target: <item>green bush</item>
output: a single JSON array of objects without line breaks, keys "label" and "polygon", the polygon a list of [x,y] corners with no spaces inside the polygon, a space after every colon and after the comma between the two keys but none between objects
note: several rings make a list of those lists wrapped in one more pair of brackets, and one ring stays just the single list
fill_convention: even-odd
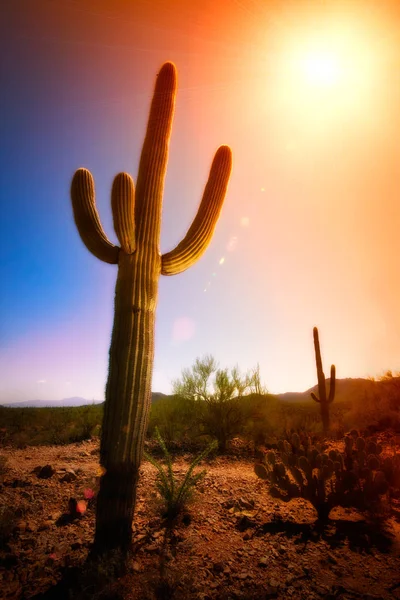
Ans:
[{"label": "green bush", "polygon": [[159,400],[151,406],[149,424],[147,434],[150,437],[154,436],[156,427],[164,440],[169,444],[173,442],[178,443],[184,443],[191,439],[195,439],[198,432],[198,428],[197,417],[198,413],[196,403],[191,400],[177,395],[173,395]]},{"label": "green bush", "polygon": [[22,448],[32,445],[52,445],[67,444],[88,439],[95,433],[99,432],[101,425],[103,410],[103,405],[93,405],[79,407],[29,408],[12,408],[0,407],[0,420],[2,424],[0,444]]}]

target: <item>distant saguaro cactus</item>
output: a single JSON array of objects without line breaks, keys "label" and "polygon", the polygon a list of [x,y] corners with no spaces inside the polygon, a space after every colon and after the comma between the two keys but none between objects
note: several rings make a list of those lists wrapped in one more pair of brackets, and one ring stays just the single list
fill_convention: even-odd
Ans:
[{"label": "distant saguaro cactus", "polygon": [[330,380],[330,385],[329,396],[327,396],[325,376],[323,370],[322,363],[319,340],[319,336],[317,327],[313,327],[313,333],[314,343],[316,362],[318,382],[318,388],[319,398],[311,391],[311,396],[316,402],[320,403],[320,410],[324,434],[329,430],[330,423],[329,406],[333,402],[335,395],[335,378],[336,374],[335,365],[331,365]]},{"label": "distant saguaro cactus", "polygon": [[105,262],[118,265],[118,275],[116,284],[114,322],[109,357],[109,367],[100,450],[100,462],[103,474],[97,499],[94,553],[102,553],[114,549],[121,549],[125,554],[131,544],[133,518],[139,469],[142,458],[151,399],[151,389],[154,348],[155,309],[157,304],[159,275],[175,275],[187,269],[201,257],[210,241],[223,204],[232,166],[231,149],[222,145],[216,152],[197,215],[183,240],[171,251],[161,256],[159,250],[162,201],[176,91],[176,68],[170,61],[162,66],[157,78],[144,142],[140,160],[136,191],[131,177],[125,173],[118,174],[113,181],[111,199],[114,227],[121,247],[114,246],[108,239],[102,228],[95,204],[94,181],[87,169],[77,169],[72,181],[71,194],[75,222],[83,242],[96,257]]}]

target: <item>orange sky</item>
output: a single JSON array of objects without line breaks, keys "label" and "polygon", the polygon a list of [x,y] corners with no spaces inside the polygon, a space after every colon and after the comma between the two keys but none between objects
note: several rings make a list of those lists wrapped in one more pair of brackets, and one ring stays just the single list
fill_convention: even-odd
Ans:
[{"label": "orange sky", "polygon": [[[301,391],[316,384],[311,328],[318,325],[326,375],[333,361],[339,378],[375,375],[387,369],[400,370],[400,4],[388,1],[326,2],[319,1],[207,0],[194,3],[184,0],[57,0],[57,4],[38,0],[34,13],[17,11],[7,0],[8,60],[17,62],[9,71],[8,90],[10,106],[16,106],[16,86],[32,76],[38,87],[15,115],[15,123],[53,116],[42,153],[35,152],[36,172],[43,171],[51,158],[58,181],[46,191],[46,182],[29,193],[37,198],[55,195],[66,216],[56,227],[68,237],[64,252],[71,262],[59,267],[72,273],[78,260],[81,280],[73,316],[68,316],[67,299],[73,282],[58,291],[59,322],[50,321],[45,309],[4,347],[2,398],[60,397],[70,395],[101,398],[106,375],[115,273],[94,263],[80,243],[69,214],[69,178],[78,165],[90,168],[97,182],[99,210],[110,238],[112,234],[109,184],[118,171],[127,170],[135,177],[155,74],[163,61],[174,60],[178,70],[178,92],[165,190],[161,250],[171,249],[184,234],[197,208],[214,151],[221,144],[229,144],[233,151],[233,171],[227,197],[210,249],[196,266],[177,278],[161,279],[157,318],[154,390],[168,392],[173,379],[198,356],[212,352],[223,367],[237,363],[244,371],[259,362],[263,381],[272,392]],[[337,80],[328,83],[314,78],[302,68],[318,51],[337,58]],[[69,348],[78,346],[78,332],[85,336],[85,371],[78,360],[71,364],[61,338]],[[46,137],[38,124],[29,139],[33,147]],[[102,316],[95,322],[88,319],[94,299]],[[29,381],[53,381],[52,387],[31,389]],[[23,127],[19,136],[12,134],[22,148],[25,144]],[[49,102],[41,108],[40,88]],[[12,47],[24,48],[18,61]],[[27,353],[35,342],[35,357]],[[45,64],[50,73],[41,79]],[[36,343],[39,330],[42,336],[39,348]],[[76,382],[67,389],[64,380]]]}]

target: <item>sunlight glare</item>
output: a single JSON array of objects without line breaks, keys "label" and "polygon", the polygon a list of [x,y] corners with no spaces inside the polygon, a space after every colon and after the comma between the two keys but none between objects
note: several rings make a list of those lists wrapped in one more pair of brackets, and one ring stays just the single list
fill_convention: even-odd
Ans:
[{"label": "sunlight glare", "polygon": [[[345,118],[355,115],[359,124],[368,119],[377,97],[375,92],[383,50],[376,43],[377,30],[364,24],[356,22],[350,18],[337,16],[329,21],[299,20],[291,26],[278,28],[276,32],[274,54],[270,56],[269,68],[273,78],[274,94],[270,101],[285,126],[285,133],[291,141],[294,127],[297,128],[297,139],[302,135],[310,139],[318,139],[320,135],[326,135],[330,127],[334,127]],[[260,95],[265,103],[265,84],[260,84]],[[290,143],[289,150],[294,149]]]},{"label": "sunlight glare", "polygon": [[301,67],[308,82],[312,85],[317,85],[330,86],[339,82],[342,69],[341,68],[339,57],[333,53],[325,52],[311,52],[304,57],[301,61]]}]

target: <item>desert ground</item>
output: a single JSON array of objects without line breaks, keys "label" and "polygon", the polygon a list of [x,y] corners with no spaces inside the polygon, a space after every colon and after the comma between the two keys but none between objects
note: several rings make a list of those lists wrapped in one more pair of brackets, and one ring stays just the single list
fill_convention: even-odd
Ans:
[{"label": "desert ground", "polygon": [[[142,465],[133,530],[133,552],[126,572],[116,580],[111,579],[111,565],[104,565],[100,591],[91,587],[92,583],[89,576],[69,598],[96,597],[105,599],[148,600],[164,598],[209,600],[287,598],[293,599],[362,599],[371,600],[400,598],[400,512],[398,504],[385,524],[372,522],[355,510],[337,509],[326,528],[320,531],[316,526],[313,508],[301,499],[286,503],[269,496],[268,485],[254,474],[254,458],[239,451],[228,456],[209,459],[200,467],[208,470],[204,480],[199,484],[187,511],[167,535],[155,487],[156,469],[146,461]],[[67,597],[60,583],[67,572],[78,571],[84,563],[93,539],[95,523],[94,497],[99,474],[98,439],[64,446],[41,446],[22,449],[2,448],[0,453],[7,461],[0,486],[2,541],[0,552],[0,597],[9,600],[24,600]],[[185,473],[193,457],[184,455],[174,459],[174,471],[178,477]]]}]

